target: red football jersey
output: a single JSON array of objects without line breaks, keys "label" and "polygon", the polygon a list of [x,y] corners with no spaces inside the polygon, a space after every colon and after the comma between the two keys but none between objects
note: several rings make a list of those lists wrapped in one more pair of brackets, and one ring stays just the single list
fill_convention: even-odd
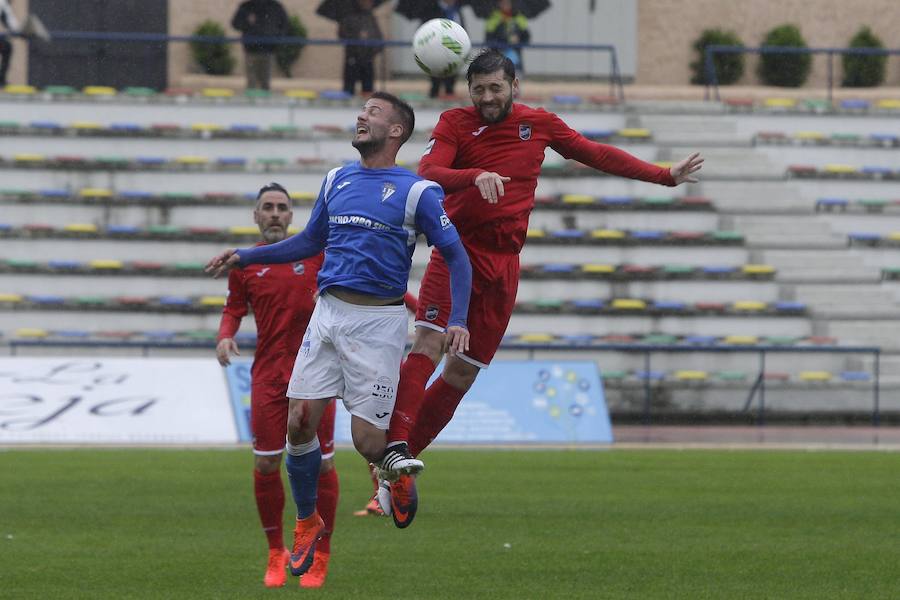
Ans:
[{"label": "red football jersey", "polygon": [[257,345],[250,376],[254,383],[285,383],[289,380],[296,357],[315,305],[316,280],[324,255],[320,255],[296,263],[264,265],[254,264],[229,272],[228,297],[224,308],[217,339],[234,336],[239,328],[241,320],[248,312],[248,308],[252,306],[257,328]]},{"label": "red football jersey", "polygon": [[[591,141],[569,127],[555,114],[514,102],[508,116],[498,124],[485,124],[474,106],[448,110],[442,114],[419,164],[419,174],[442,185],[446,195],[444,207],[466,245],[494,252],[518,253],[524,245],[530,212],[534,205],[534,195],[546,147],[551,148],[567,159],[574,159],[609,174],[671,186],[676,185],[669,170],[646,162],[612,146]],[[512,179],[504,184],[505,194],[493,205],[482,198],[474,180],[481,172],[494,172]]]}]

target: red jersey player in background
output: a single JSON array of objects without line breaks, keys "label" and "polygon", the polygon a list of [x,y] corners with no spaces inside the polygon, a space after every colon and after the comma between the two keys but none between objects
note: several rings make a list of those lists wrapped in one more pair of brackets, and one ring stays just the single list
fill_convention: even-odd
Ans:
[{"label": "red jersey player in background", "polygon": [[[234,337],[244,316],[252,305],[257,331],[257,346],[251,370],[251,426],[255,459],[254,486],[257,507],[269,547],[269,559],[263,583],[268,587],[279,587],[286,583],[286,568],[290,555],[283,542],[283,519],[285,496],[280,471],[287,427],[288,403],[286,392],[295,359],[315,305],[316,279],[324,257],[320,256],[291,264],[252,265],[229,272],[228,296],[220,324],[216,352],[220,364],[228,366],[231,355],[240,354]],[[325,532],[317,544],[313,565],[300,581],[300,587],[321,587],[326,576],[339,489],[337,473],[334,467],[334,434],[335,404],[333,400],[328,406],[317,431],[322,451],[322,458],[318,486],[317,508],[325,523]],[[253,217],[260,230],[265,245],[285,239],[293,215],[290,196],[278,183],[270,183],[259,191]]]},{"label": "red jersey player in background", "polygon": [[[468,67],[467,80],[473,106],[443,112],[419,164],[419,175],[439,183],[446,192],[445,207],[467,250],[473,271],[468,323],[473,335],[468,352],[447,359],[440,377],[424,390],[443,354],[444,333],[450,302],[447,268],[440,256],[433,252],[419,291],[415,342],[402,368],[397,399],[388,434],[388,448],[417,456],[450,421],[461,399],[474,382],[480,369],[488,367],[505,333],[515,303],[519,274],[519,252],[524,244],[539,174],[547,146],[565,157],[610,174],[669,186],[698,181],[691,175],[701,168],[703,160],[696,152],[668,169],[643,161],[614,147],[588,140],[552,113],[513,102],[519,85],[512,62],[496,49],[484,50]],[[393,514],[395,524],[402,528],[410,525],[418,505],[414,477],[404,475],[390,486],[390,500],[385,492],[379,497],[383,508]]]}]

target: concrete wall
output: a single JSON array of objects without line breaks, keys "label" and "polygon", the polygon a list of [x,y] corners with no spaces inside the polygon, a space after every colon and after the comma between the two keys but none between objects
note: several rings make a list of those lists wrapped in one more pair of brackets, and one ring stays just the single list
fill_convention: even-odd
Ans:
[{"label": "concrete wall", "polygon": [[[705,28],[718,28],[735,31],[747,46],[758,46],[767,32],[772,28],[785,23],[793,23],[799,26],[809,47],[847,47],[850,39],[861,26],[868,25],[887,47],[900,48],[900,11],[896,0],[765,0],[742,2],[730,0],[638,0],[638,29],[639,33],[637,83],[657,85],[681,85],[690,82],[689,64],[694,59],[693,42]],[[827,83],[825,56],[814,59],[807,87],[822,87]],[[889,58],[886,85],[900,85],[900,57]],[[756,57],[747,57],[743,84],[756,84]],[[840,83],[840,59],[835,59],[835,80]]]}]

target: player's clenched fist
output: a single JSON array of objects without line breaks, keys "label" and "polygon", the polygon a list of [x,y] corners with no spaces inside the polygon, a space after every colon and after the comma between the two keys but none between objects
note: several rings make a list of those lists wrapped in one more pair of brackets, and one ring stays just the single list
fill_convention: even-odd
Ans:
[{"label": "player's clenched fist", "polygon": [[499,198],[503,196],[505,192],[504,187],[504,183],[509,182],[511,177],[505,177],[493,172],[483,172],[476,177],[474,181],[475,185],[479,188],[482,198],[493,204],[497,203]]},{"label": "player's clenched fist", "polygon": [[227,250],[212,258],[205,266],[205,272],[212,274],[213,278],[218,278],[233,268],[239,265],[240,260],[240,256],[236,253],[236,249],[232,248]]},{"label": "player's clenched fist", "polygon": [[450,356],[454,356],[459,353],[465,352],[469,350],[469,340],[470,336],[469,332],[466,328],[459,326],[449,326],[447,329],[445,342],[447,351]]}]

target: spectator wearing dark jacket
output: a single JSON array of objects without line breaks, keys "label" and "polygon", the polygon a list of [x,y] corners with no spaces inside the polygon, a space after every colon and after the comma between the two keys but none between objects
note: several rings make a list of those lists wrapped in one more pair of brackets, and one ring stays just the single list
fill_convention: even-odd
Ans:
[{"label": "spectator wearing dark jacket", "polygon": [[[8,37],[4,35],[0,35],[0,86],[5,86],[7,83],[7,72],[10,64],[12,53],[12,45]],[[18,33],[20,28],[18,21],[7,0],[0,0],[0,24],[2,28],[12,33]]]},{"label": "spectator wearing dark jacket", "polygon": [[253,38],[287,36],[289,29],[288,16],[282,4],[276,0],[247,0],[239,6],[232,20],[232,27],[242,33],[247,75],[247,88],[269,90],[271,76],[272,56],[278,45],[254,41]]},{"label": "spectator wearing dark jacket", "polygon": [[[351,95],[355,93],[356,82],[360,81],[363,94],[373,92],[374,76],[374,58],[382,50],[382,46],[346,44],[345,49],[345,55],[343,71],[344,90]],[[372,0],[357,0],[356,9],[343,16],[339,22],[338,35],[339,39],[356,40],[383,40],[382,34],[372,10],[373,6]]]}]

